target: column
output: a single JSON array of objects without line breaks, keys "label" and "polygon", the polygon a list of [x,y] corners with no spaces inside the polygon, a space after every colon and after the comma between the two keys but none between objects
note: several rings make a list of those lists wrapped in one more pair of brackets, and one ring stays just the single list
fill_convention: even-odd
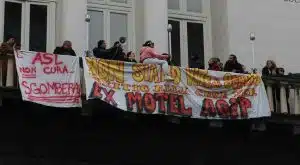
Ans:
[{"label": "column", "polygon": [[168,4],[167,0],[144,0],[144,39],[147,40],[152,40],[155,44],[156,50],[160,53],[168,53],[168,35],[167,31],[168,21]]},{"label": "column", "polygon": [[87,37],[86,34],[86,24],[85,20],[87,11],[87,0],[62,0],[61,3],[60,11],[61,15],[61,20],[60,25],[61,23],[60,39],[60,43],[56,43],[60,45],[62,44],[64,40],[69,40],[73,43],[73,48],[78,56],[82,56],[86,48]]}]

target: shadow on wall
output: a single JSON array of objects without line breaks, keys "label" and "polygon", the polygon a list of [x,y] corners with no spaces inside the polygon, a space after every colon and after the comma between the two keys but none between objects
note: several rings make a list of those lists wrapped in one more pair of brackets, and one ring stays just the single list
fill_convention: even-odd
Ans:
[{"label": "shadow on wall", "polygon": [[275,135],[267,133],[251,133],[249,130],[249,121],[239,122],[227,122],[224,129],[216,129],[208,128],[208,122],[205,120],[182,119],[180,125],[168,123],[164,116],[138,115],[124,112],[114,109],[107,105],[96,101],[92,101],[86,106],[93,111],[93,117],[84,117],[80,116],[80,109],[62,109],[45,107],[30,103],[26,103],[19,100],[4,100],[4,105],[0,110],[1,133],[0,162],[5,160],[9,164],[31,164],[35,163],[40,164],[88,164],[103,164],[107,165],[132,164],[178,164],[189,165],[187,164],[207,165],[220,163],[225,164],[236,164],[246,165],[285,162],[285,164],[291,164],[299,160],[300,138],[286,135]]}]

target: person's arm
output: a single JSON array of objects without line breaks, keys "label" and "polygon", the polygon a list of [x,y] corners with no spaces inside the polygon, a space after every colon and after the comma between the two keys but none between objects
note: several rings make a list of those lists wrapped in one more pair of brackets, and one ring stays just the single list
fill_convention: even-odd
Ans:
[{"label": "person's arm", "polygon": [[160,59],[165,60],[169,58],[169,55],[162,55],[155,52],[153,48],[151,48],[150,47],[149,52],[152,56],[152,57]]},{"label": "person's arm", "polygon": [[54,54],[60,54],[60,50],[59,49],[61,48],[57,47],[56,47],[53,53]]},{"label": "person's arm", "polygon": [[76,54],[74,50],[72,49],[71,48],[71,52],[70,52],[72,56],[76,56]]},{"label": "person's arm", "polygon": [[226,62],[223,70],[226,72],[231,72],[231,70],[230,70],[228,62]]}]

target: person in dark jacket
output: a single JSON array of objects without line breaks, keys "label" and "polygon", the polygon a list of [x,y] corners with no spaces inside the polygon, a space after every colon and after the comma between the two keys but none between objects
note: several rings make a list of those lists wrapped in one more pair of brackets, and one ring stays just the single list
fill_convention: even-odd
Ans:
[{"label": "person in dark jacket", "polygon": [[277,75],[277,67],[275,62],[271,60],[269,60],[266,62],[266,66],[262,69],[262,75],[265,76]]},{"label": "person in dark jacket", "polygon": [[119,41],[118,41],[114,43],[114,45],[112,49],[113,50],[111,54],[111,60],[125,61],[126,60],[125,58],[126,54],[124,52],[122,45]]},{"label": "person in dark jacket", "polygon": [[136,59],[135,58],[135,53],[131,51],[129,52],[128,52],[125,58],[125,61],[130,62],[137,63]]},{"label": "person in dark jacket", "polygon": [[[110,60],[118,60],[122,59],[120,57],[121,56],[123,55],[123,57],[122,58],[124,60],[124,56],[126,56],[123,54],[123,50],[120,43],[118,42],[115,43],[114,46],[108,49],[106,49],[107,46],[106,41],[102,40],[100,40],[99,42],[98,40],[97,48],[96,46],[93,50],[93,53],[96,58],[100,58]],[[120,55],[121,53],[122,55]]]},{"label": "person in dark jacket", "polygon": [[70,41],[64,41],[63,45],[60,47],[56,47],[56,48],[53,53],[54,54],[63,55],[67,55],[76,56],[76,54],[74,50],[72,48],[72,42]]},{"label": "person in dark jacket", "polygon": [[226,63],[224,67],[224,71],[227,72],[242,73],[244,73],[243,65],[242,65],[237,61],[237,57],[235,55],[231,54],[228,61]]}]

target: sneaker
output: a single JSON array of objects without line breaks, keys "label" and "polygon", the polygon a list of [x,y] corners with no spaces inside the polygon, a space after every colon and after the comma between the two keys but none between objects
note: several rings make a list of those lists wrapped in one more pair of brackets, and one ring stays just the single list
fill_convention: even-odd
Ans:
[{"label": "sneaker", "polygon": [[167,75],[165,75],[165,81],[174,81],[174,80],[171,76]]}]

